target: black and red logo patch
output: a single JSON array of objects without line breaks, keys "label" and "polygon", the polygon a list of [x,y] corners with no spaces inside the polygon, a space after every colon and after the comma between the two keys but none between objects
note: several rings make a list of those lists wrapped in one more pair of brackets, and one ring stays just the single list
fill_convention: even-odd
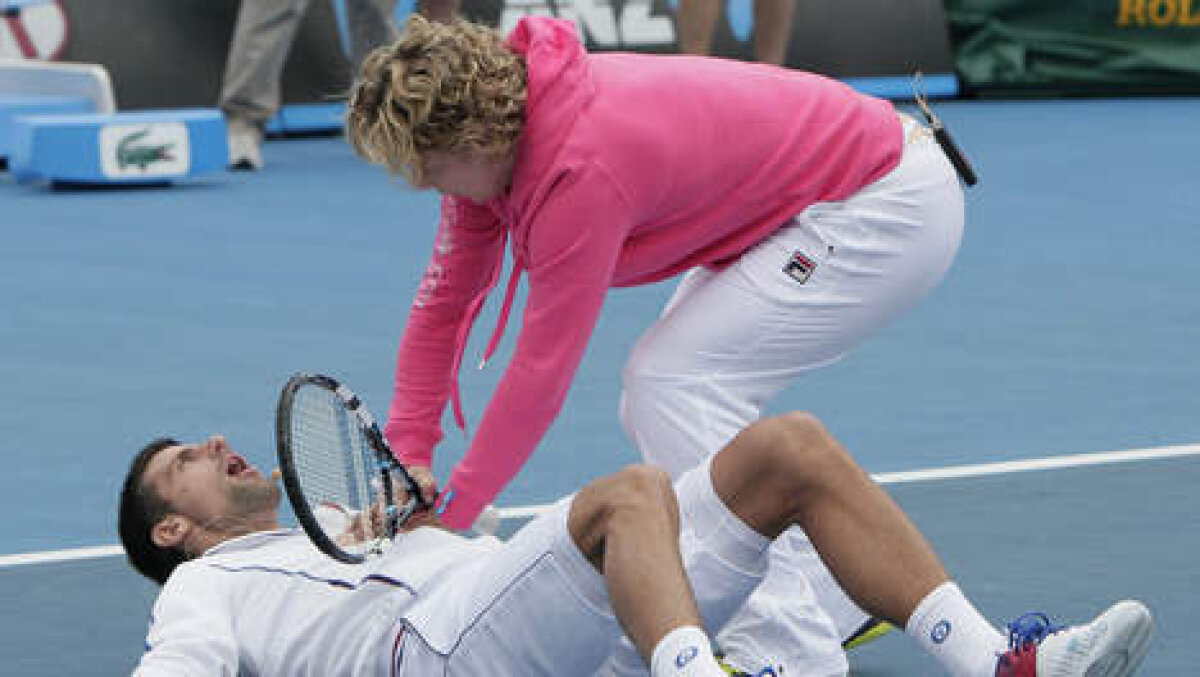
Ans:
[{"label": "black and red logo patch", "polygon": [[817,263],[801,251],[796,250],[783,268],[784,272],[798,283],[802,284],[806,283],[817,267]]}]

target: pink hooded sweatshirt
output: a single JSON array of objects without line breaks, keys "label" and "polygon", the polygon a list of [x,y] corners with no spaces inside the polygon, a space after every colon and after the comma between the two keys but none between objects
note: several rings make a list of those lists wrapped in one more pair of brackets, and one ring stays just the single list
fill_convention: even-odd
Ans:
[{"label": "pink hooded sweatshirt", "polygon": [[559,412],[610,288],[659,282],[696,266],[721,267],[815,202],[843,200],[896,166],[902,151],[902,126],[890,103],[859,94],[843,84],[811,74],[749,63],[696,57],[584,52],[573,23],[545,18],[525,18],[514,29],[507,43],[525,58],[529,75],[526,114],[510,192],[483,205],[447,195],[431,261],[422,280],[399,349],[394,395],[385,434],[401,462],[430,467],[434,448],[442,436],[440,417],[452,395],[458,426],[465,427],[457,392],[457,374],[468,333],[486,297],[499,280],[507,237],[511,237],[514,266],[500,319],[484,359],[499,341],[520,273],[528,274],[528,295],[514,355],[485,412],[464,458],[457,464],[442,495],[443,521],[452,528],[465,528],[519,471]]}]

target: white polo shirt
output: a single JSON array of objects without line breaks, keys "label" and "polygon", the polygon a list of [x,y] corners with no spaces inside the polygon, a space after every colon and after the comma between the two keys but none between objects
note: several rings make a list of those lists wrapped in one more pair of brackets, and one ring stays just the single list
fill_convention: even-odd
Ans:
[{"label": "white polo shirt", "polygon": [[440,529],[424,527],[400,536],[384,555],[357,566],[338,562],[318,551],[298,529],[256,533],[222,543],[196,559],[180,565],[165,584],[155,604],[145,651],[134,676],[239,675],[387,675],[390,671],[394,645],[404,611],[455,569],[500,546],[495,538],[468,539]]}]

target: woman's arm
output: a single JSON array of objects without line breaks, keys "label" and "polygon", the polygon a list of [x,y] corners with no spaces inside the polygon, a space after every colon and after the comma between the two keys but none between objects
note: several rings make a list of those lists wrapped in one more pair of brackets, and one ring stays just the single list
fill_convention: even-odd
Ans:
[{"label": "woman's arm", "polygon": [[450,390],[450,376],[461,347],[457,344],[461,329],[473,302],[488,291],[502,265],[506,231],[489,208],[446,196],[442,203],[442,216],[431,259],[414,300],[398,351],[393,394],[385,435],[398,458],[406,464],[429,467],[432,462],[433,449],[442,437],[440,421]]}]

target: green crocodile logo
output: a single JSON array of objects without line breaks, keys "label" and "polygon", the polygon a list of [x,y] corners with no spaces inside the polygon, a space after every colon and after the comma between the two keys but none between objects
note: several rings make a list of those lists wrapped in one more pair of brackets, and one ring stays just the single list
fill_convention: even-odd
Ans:
[{"label": "green crocodile logo", "polygon": [[144,172],[151,164],[175,159],[170,151],[175,144],[171,143],[156,145],[135,145],[149,134],[151,129],[147,128],[124,136],[118,143],[116,154],[119,169],[123,170],[130,166],[135,166]]}]

